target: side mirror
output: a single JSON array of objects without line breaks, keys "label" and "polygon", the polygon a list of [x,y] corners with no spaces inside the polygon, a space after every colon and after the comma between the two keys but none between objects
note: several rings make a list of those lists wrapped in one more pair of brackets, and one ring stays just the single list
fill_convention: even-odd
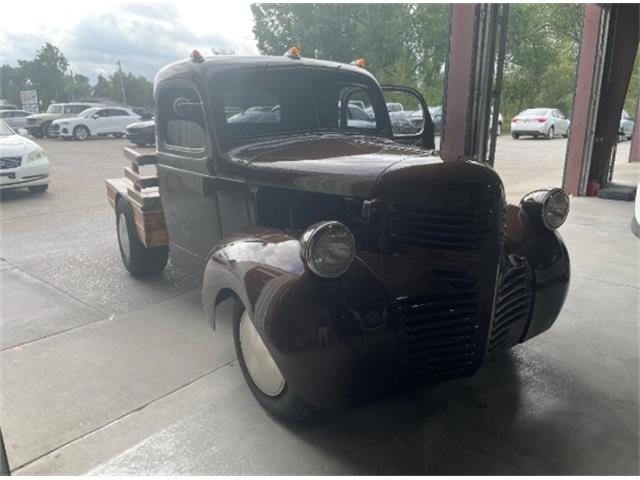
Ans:
[{"label": "side mirror", "polygon": [[101,117],[97,114],[93,114],[91,117],[91,118],[96,119],[100,118]]},{"label": "side mirror", "polygon": [[392,129],[394,139],[399,142],[416,144],[428,149],[435,149],[434,130],[433,122],[426,102],[421,94],[416,90],[412,88],[404,86],[388,85],[382,85],[382,89],[385,97],[386,104],[393,104],[396,111],[389,111],[389,117]]}]

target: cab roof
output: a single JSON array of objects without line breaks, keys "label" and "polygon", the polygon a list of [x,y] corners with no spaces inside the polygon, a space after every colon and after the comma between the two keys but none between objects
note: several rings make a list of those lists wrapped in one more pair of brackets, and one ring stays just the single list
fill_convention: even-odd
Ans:
[{"label": "cab roof", "polygon": [[199,62],[189,59],[182,60],[163,67],[156,76],[155,84],[167,79],[179,76],[183,76],[188,73],[210,77],[224,72],[273,68],[307,68],[316,70],[339,71],[346,71],[367,76],[374,80],[374,76],[364,68],[343,63],[307,58],[294,59],[287,56],[210,56]]}]

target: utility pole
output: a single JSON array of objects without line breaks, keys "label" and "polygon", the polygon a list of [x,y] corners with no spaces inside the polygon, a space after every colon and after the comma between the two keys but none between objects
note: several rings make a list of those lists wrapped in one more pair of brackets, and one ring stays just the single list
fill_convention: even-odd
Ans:
[{"label": "utility pole", "polygon": [[126,93],[125,91],[124,80],[121,65],[121,61],[119,60],[118,59],[117,63],[119,71],[122,95],[124,105],[127,106]]}]

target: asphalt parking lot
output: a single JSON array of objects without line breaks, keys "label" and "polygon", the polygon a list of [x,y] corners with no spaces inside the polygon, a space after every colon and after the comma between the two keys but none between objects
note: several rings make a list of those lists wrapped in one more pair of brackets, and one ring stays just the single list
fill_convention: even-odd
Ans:
[{"label": "asphalt parking lot", "polygon": [[[102,139],[81,142],[40,140],[52,163],[52,181],[48,193],[36,195],[20,191],[4,193],[0,205],[0,311],[2,315],[0,366],[1,424],[14,474],[140,474],[378,474],[523,474],[638,473],[638,242],[629,232],[632,203],[574,198],[572,214],[563,230],[573,261],[572,289],[564,312],[552,330],[491,363],[476,376],[405,395],[350,412],[325,416],[306,428],[278,424],[262,411],[245,385],[235,359],[229,326],[224,321],[214,334],[201,313],[198,282],[169,266],[160,278],[136,281],[122,267],[117,245],[114,214],[106,198],[104,178],[122,176],[124,140]],[[512,202],[537,187],[560,186],[567,140],[514,140],[505,135],[498,140],[496,165]],[[619,143],[615,180],[638,182],[639,166],[628,164],[629,142]]]}]

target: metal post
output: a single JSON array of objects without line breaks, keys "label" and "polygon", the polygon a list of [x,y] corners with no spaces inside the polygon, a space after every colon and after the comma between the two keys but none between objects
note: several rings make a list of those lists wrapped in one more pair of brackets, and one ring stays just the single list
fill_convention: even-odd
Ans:
[{"label": "metal post", "polygon": [[125,92],[124,80],[122,71],[121,66],[121,61],[119,60],[118,59],[117,63],[119,71],[119,74],[121,86],[122,96],[124,105],[127,106],[126,91]]}]

